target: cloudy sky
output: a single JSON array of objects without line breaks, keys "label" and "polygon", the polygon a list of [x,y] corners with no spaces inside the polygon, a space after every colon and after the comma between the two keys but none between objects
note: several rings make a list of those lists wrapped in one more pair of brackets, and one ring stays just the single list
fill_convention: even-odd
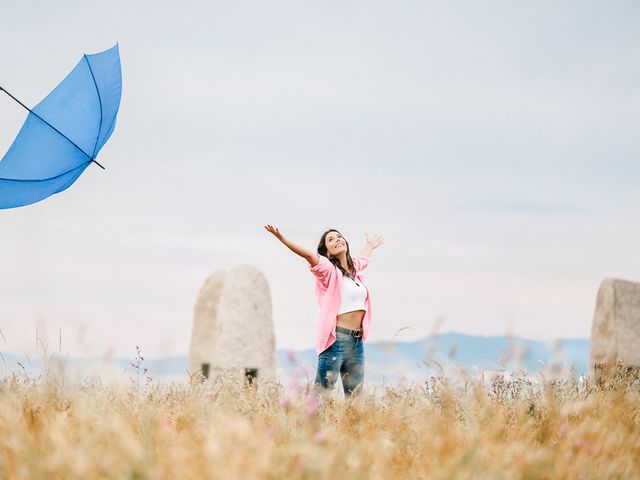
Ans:
[{"label": "cloudy sky", "polygon": [[[640,106],[640,5],[636,2],[513,2],[337,1],[59,2],[4,0],[0,25],[0,84],[30,106],[37,104],[75,65],[83,53],[103,51],[119,41],[123,72],[123,97],[116,131],[98,158],[108,170],[90,167],[72,188],[39,204],[0,212],[0,351],[35,353],[36,331],[50,351],[57,351],[62,331],[62,351],[71,355],[135,355],[135,344],[152,356],[188,353],[194,306],[201,285],[210,273],[246,263],[262,269],[271,286],[276,340],[279,348],[311,348],[315,342],[316,300],[308,267],[264,231],[264,223],[274,223],[293,240],[313,248],[326,227],[340,228],[356,252],[364,245],[364,232],[383,234],[387,243],[375,252],[368,273],[374,314],[370,340],[398,339],[415,340],[435,330],[482,334],[514,334],[536,339],[589,336],[598,283],[608,275],[640,281],[640,137],[637,133]],[[0,151],[6,152],[24,119],[24,111],[6,96],[0,97]]]}]

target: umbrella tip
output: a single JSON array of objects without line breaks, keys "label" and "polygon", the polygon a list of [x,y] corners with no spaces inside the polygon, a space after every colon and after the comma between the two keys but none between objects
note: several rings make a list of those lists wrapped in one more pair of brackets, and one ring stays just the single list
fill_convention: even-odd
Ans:
[{"label": "umbrella tip", "polygon": [[94,159],[90,159],[92,160],[90,161],[94,163],[104,170],[106,170],[106,168]]}]

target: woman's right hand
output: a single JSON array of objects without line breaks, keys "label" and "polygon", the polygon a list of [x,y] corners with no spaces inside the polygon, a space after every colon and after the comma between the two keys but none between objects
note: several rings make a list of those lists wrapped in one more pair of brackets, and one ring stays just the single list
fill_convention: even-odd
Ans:
[{"label": "woman's right hand", "polygon": [[308,261],[310,266],[313,267],[317,265],[319,261],[318,255],[312,251],[298,245],[285,238],[280,232],[278,228],[270,224],[265,226],[266,230],[273,235],[279,240],[290,250],[296,254],[302,257]]},{"label": "woman's right hand", "polygon": [[278,240],[282,241],[284,237],[283,236],[280,232],[278,228],[272,225],[269,224],[265,226],[265,229],[270,233],[274,235]]}]

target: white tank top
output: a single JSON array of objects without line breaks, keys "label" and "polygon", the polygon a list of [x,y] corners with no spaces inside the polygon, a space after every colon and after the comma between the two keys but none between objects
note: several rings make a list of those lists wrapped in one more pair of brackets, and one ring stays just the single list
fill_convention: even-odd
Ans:
[{"label": "white tank top", "polygon": [[343,278],[341,290],[341,304],[337,315],[353,311],[362,310],[366,310],[365,302],[367,295],[367,290],[360,280],[354,280],[345,275]]}]

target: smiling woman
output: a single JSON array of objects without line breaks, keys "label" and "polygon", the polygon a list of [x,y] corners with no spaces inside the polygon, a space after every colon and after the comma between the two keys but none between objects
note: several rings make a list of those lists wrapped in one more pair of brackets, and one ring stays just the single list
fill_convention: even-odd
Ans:
[{"label": "smiling woman", "polygon": [[317,327],[316,350],[318,354],[318,365],[315,384],[325,389],[332,389],[340,373],[345,395],[361,394],[364,377],[364,342],[367,338],[371,322],[371,302],[370,293],[365,285],[363,271],[368,265],[372,251],[384,243],[382,236],[370,237],[365,233],[366,244],[359,256],[351,257],[349,244],[339,231],[331,228],[322,234],[316,253],[287,240],[274,225],[268,225],[264,227],[292,251],[308,261],[310,270],[316,278],[316,290],[320,311]]}]

